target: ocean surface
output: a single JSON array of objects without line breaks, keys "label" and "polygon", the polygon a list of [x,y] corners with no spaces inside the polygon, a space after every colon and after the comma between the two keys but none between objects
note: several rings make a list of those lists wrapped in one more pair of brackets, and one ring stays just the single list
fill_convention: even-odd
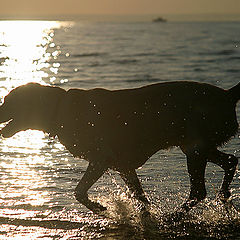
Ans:
[{"label": "ocean surface", "polygon": [[[82,239],[105,239],[109,240],[148,239],[240,239],[240,170],[236,172],[232,185],[232,196],[228,205],[223,205],[215,196],[222,182],[223,170],[212,164],[207,164],[206,181],[208,195],[207,199],[194,208],[180,221],[174,221],[170,217],[187,198],[189,191],[189,179],[187,174],[185,157],[178,148],[160,151],[151,157],[149,161],[137,171],[145,191],[151,203],[150,211],[151,215],[146,217],[141,211],[138,202],[134,200],[118,174],[112,171],[107,172],[89,191],[90,197],[108,208],[102,216],[94,214],[75,200],[73,191],[86,169],[88,163],[82,159],[73,158],[57,139],[51,139],[39,131],[28,130],[17,134],[8,139],[0,138],[0,239],[9,240],[18,239],[42,239],[46,240],[67,239],[71,240]],[[159,82],[184,80],[204,82],[228,89],[240,81],[240,22],[169,22],[165,23],[137,22],[84,22],[44,21],[0,21],[0,100],[12,89],[28,82],[37,82],[59,86],[66,89],[73,88],[89,89],[96,87],[115,89],[132,88]],[[240,157],[240,131],[222,150]],[[240,103],[237,110],[240,122]]]}]

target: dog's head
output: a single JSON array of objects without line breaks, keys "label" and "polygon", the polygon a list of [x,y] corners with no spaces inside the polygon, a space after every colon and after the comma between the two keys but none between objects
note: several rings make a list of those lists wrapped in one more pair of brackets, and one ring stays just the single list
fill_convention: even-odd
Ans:
[{"label": "dog's head", "polygon": [[7,122],[9,123],[1,130],[1,134],[5,137],[11,137],[16,133],[23,130],[32,129],[42,130],[48,132],[49,132],[51,127],[54,116],[56,113],[56,109],[58,102],[65,91],[62,89],[57,87],[45,86],[35,83],[30,83],[25,85],[18,87],[13,90],[5,97],[4,102],[0,107],[0,123]]}]

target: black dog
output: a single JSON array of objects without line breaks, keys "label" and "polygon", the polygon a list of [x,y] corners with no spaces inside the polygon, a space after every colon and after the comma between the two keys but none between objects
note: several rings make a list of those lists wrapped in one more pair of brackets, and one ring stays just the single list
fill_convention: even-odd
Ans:
[{"label": "black dog", "polygon": [[9,122],[1,131],[2,137],[10,137],[20,131],[28,129],[37,129],[48,133],[53,136],[57,135],[60,141],[74,156],[84,158],[89,161],[88,168],[76,188],[75,194],[78,201],[93,211],[106,209],[104,207],[88,199],[87,190],[110,168],[118,171],[130,189],[135,193],[135,197],[144,203],[148,203],[136,174],[135,169],[141,166],[155,153],[159,150],[168,148],[172,146],[179,146],[186,155],[188,170],[190,176],[191,190],[189,198],[183,207],[187,211],[206,196],[204,174],[207,162],[212,162],[223,168],[225,172],[223,183],[220,191],[221,197],[227,199],[230,195],[229,186],[233,178],[238,161],[235,156],[220,152],[217,148],[225,143],[237,133],[238,127],[235,110],[237,102],[240,98],[240,83],[227,91],[208,84],[193,82],[171,82],[156,84],[133,89],[111,91],[99,88],[90,90],[71,89],[67,91],[57,87],[43,86],[36,83],[32,83],[16,88],[5,97],[4,103],[0,108],[0,122]]}]

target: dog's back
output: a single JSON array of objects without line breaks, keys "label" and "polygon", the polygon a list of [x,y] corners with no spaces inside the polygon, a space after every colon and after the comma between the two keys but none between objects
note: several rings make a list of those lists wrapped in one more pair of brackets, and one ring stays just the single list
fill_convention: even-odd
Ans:
[{"label": "dog's back", "polygon": [[59,121],[59,137],[73,154],[79,156],[87,154],[89,159],[94,158],[98,155],[99,158],[107,158],[111,166],[116,168],[127,166],[132,168],[136,168],[140,166],[151,156],[158,150],[174,146],[186,146],[190,144],[202,144],[206,146],[218,146],[229,140],[236,132],[238,127],[235,110],[236,98],[237,90],[226,91],[211,85],[192,82],[171,82],[169,83],[161,83],[134,89],[112,91],[101,89],[95,89],[86,91],[82,90],[69,90],[65,99],[61,110],[58,117]]}]

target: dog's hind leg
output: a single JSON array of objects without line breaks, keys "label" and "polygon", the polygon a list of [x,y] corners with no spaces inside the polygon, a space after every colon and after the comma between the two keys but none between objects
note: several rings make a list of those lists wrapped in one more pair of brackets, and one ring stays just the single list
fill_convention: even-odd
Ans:
[{"label": "dog's hind leg", "polygon": [[190,179],[190,193],[189,198],[186,202],[182,207],[185,211],[188,211],[200,201],[204,199],[206,197],[205,178],[204,179],[205,174],[206,164],[207,164],[206,157],[205,153],[197,150],[195,150],[190,152],[186,153],[187,157],[187,163],[188,171]]},{"label": "dog's hind leg", "polygon": [[120,175],[124,181],[127,185],[130,190],[131,191],[133,192],[136,198],[137,199],[145,204],[149,204],[149,202],[145,195],[140,182],[137,175],[135,170],[133,168],[132,170],[128,170],[122,171],[121,170]]},{"label": "dog's hind leg", "polygon": [[235,156],[221,152],[217,150],[213,150],[215,151],[211,151],[208,157],[208,161],[218,165],[219,166],[224,170],[224,177],[220,191],[220,197],[224,200],[228,199],[229,198],[231,194],[230,195],[229,187],[233,179],[233,177],[235,173],[238,162],[238,160]]},{"label": "dog's hind leg", "polygon": [[87,192],[92,185],[102,176],[107,169],[105,168],[107,167],[103,167],[103,164],[95,164],[91,162],[88,166],[87,169],[82,178],[75,189],[75,196],[78,201],[89,209],[93,211],[94,212],[103,211],[107,209],[98,203],[91,201],[88,197]]}]

